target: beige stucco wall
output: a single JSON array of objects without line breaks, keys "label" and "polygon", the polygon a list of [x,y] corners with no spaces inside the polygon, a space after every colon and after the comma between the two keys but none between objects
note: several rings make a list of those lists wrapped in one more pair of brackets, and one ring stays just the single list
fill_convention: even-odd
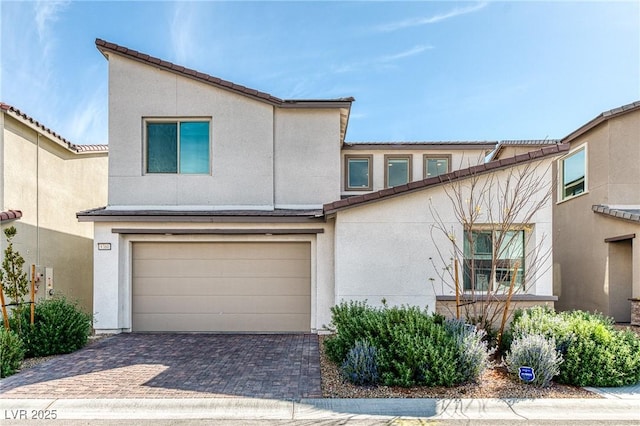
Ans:
[{"label": "beige stucco wall", "polygon": [[[562,310],[573,309],[596,310],[609,316],[612,306],[625,302],[610,299],[611,262],[622,268],[615,259],[610,259],[610,247],[604,240],[635,233],[636,237],[632,241],[632,264],[625,267],[631,272],[631,293],[637,298],[640,294],[640,224],[604,216],[592,211],[592,206],[600,204],[613,206],[624,205],[640,205],[640,146],[637,141],[640,130],[640,111],[635,111],[608,120],[572,141],[571,146],[572,151],[582,146],[587,146],[587,190],[575,198],[558,202],[557,187],[554,196],[554,291],[559,297],[557,307]],[[559,162],[553,170],[558,175]],[[616,291],[618,299],[625,292]]]},{"label": "beige stucco wall", "polygon": [[[3,171],[2,210],[14,209],[22,211],[22,219],[3,224],[3,228],[14,225],[19,232],[14,241],[16,248],[25,259],[27,265],[35,264],[53,268],[55,291],[77,301],[88,311],[92,311],[92,273],[93,269],[92,250],[93,226],[89,223],[78,223],[75,215],[78,211],[105,205],[107,198],[107,153],[79,154],[66,149],[29,125],[4,112],[3,139]],[[2,234],[1,248],[5,247],[6,243]]]},{"label": "beige stucco wall", "polygon": [[[94,267],[94,314],[96,319],[95,328],[97,333],[131,331],[131,251],[132,243],[141,241],[184,242],[257,242],[302,241],[311,243],[311,320],[310,329],[314,332],[330,322],[330,307],[334,305],[333,238],[333,227],[331,223],[315,222],[307,224],[289,223],[248,224],[244,223],[172,223],[170,227],[187,230],[192,229],[242,230],[259,229],[324,229],[322,233],[315,233],[292,235],[222,235],[218,234],[202,235],[164,235],[120,234],[111,232],[113,228],[137,229],[165,229],[168,224],[158,223],[120,222],[95,222]],[[111,250],[98,250],[97,243],[111,243]]]},{"label": "beige stucco wall", "polygon": [[338,109],[283,109],[277,108],[275,118],[275,177],[275,207],[295,208],[306,207],[320,208],[323,204],[340,199],[340,115]]},{"label": "beige stucco wall", "polygon": [[[221,90],[214,90],[210,86],[112,54],[109,58],[109,130],[110,134],[109,205],[122,206],[201,206],[208,205],[231,206],[273,206],[273,114],[272,106]],[[211,118],[211,175],[144,174],[143,117]]]},{"label": "beige stucco wall", "polygon": [[[453,279],[442,272],[444,268],[450,265],[453,251],[452,244],[446,235],[432,226],[437,223],[434,211],[442,218],[442,225],[461,245],[463,240],[463,228],[454,215],[451,202],[441,185],[385,200],[336,212],[336,283],[336,301],[355,299],[362,300],[367,299],[370,304],[380,305],[382,298],[390,305],[410,304],[424,306],[434,311],[436,304],[436,295],[454,295]],[[525,262],[531,261],[532,246],[538,246],[541,252],[550,254],[551,249],[552,215],[550,201],[533,216],[529,233],[530,237]],[[537,268],[530,268],[528,293],[538,295],[552,295],[551,257],[540,260]],[[549,185],[552,174],[547,166],[551,160],[546,160],[532,172]],[[509,171],[503,169],[494,176],[504,182]],[[477,223],[487,222],[487,216],[484,212]],[[491,175],[480,176],[481,183]],[[495,208],[495,203],[487,203]]]},{"label": "beige stucco wall", "polygon": [[484,163],[486,153],[484,149],[452,149],[448,150],[423,148],[419,149],[395,149],[388,147],[381,149],[356,149],[347,147],[342,150],[340,170],[342,176],[340,186],[342,195],[356,195],[372,191],[347,191],[345,189],[346,185],[345,156],[358,155],[366,156],[371,155],[373,158],[372,168],[373,182],[373,191],[381,190],[385,188],[385,155],[411,156],[412,168],[412,177],[411,181],[416,181],[424,179],[424,155],[435,156],[451,157],[450,171],[466,168]]},{"label": "beige stucco wall", "polygon": [[[281,108],[118,56],[109,54],[109,129],[110,135],[109,206],[210,207],[222,209],[271,209],[275,207],[318,207],[339,198],[339,165],[340,117],[338,109],[315,109]],[[211,174],[204,175],[144,174],[144,118],[199,118],[211,119]]]}]

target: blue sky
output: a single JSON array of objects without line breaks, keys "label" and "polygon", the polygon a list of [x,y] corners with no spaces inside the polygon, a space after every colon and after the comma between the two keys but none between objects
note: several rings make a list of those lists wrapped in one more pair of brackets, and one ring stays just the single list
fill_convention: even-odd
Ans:
[{"label": "blue sky", "polygon": [[434,2],[304,1],[296,2],[173,2],[83,1],[1,2],[1,75],[0,100],[18,108],[75,143],[107,143],[108,63],[94,46],[97,37],[286,99],[355,97],[347,137],[347,141],[413,141],[561,138],[602,112],[640,99],[640,0],[620,2],[522,2]]}]

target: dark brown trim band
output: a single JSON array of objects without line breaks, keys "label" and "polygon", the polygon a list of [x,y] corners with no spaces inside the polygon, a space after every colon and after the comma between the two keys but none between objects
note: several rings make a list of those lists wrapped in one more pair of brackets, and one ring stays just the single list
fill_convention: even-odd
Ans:
[{"label": "dark brown trim band", "polygon": [[113,228],[111,233],[129,235],[133,234],[144,235],[294,235],[317,234],[324,233],[324,229],[320,228],[300,229],[165,229],[131,228]]}]

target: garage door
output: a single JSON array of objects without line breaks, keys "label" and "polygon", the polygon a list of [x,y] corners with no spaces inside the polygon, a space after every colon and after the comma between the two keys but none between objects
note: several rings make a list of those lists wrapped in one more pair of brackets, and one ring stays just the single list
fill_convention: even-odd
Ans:
[{"label": "garage door", "polygon": [[133,244],[132,331],[194,331],[249,332],[293,332],[310,331],[310,243],[164,243],[151,242]]}]

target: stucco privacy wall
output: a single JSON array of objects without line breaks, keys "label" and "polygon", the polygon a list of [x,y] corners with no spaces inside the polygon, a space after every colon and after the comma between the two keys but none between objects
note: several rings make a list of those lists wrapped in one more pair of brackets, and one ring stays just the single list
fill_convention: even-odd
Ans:
[{"label": "stucco privacy wall", "polygon": [[[91,153],[77,153],[63,147],[48,136],[8,114],[4,114],[2,162],[3,174],[2,209],[17,209],[23,211],[22,219],[6,225],[16,227],[18,231],[14,244],[25,260],[25,265],[34,264],[54,268],[55,291],[79,302],[88,312],[92,312],[92,277],[93,273],[92,244],[93,232],[91,223],[78,223],[75,213],[90,206],[104,205],[107,198],[107,152]],[[6,243],[2,234],[0,246],[4,248]]]},{"label": "stucco privacy wall", "polygon": [[[446,229],[450,229],[457,241],[463,242],[463,227],[455,218],[450,200],[440,185],[370,204],[366,204],[338,211],[336,215],[336,285],[336,302],[343,300],[366,300],[373,305],[379,305],[384,298],[389,305],[411,304],[427,307],[433,312],[436,304],[436,296],[453,294],[452,280],[445,286],[440,279],[438,270],[446,266],[451,257],[451,243],[447,236],[431,227],[436,222],[429,208],[431,204],[443,220]],[[552,295],[551,244],[552,221],[551,200],[532,217],[531,237],[526,252],[527,257],[531,254],[533,247],[538,246],[541,252],[550,254],[536,268],[535,276],[531,277],[529,293],[541,296]],[[551,185],[551,171],[548,166],[551,160],[547,159],[530,165],[537,165],[533,171],[547,185]],[[503,182],[511,171],[501,170],[496,172],[496,178]],[[491,175],[480,175],[480,185]],[[514,168],[519,169],[528,166],[520,165]]]},{"label": "stucco privacy wall", "polygon": [[[321,228],[325,232],[295,235],[146,235],[132,233],[126,234],[111,232],[115,228],[133,230],[137,228],[150,229],[167,229],[167,223],[113,222],[95,222],[95,241],[94,256],[95,260],[94,279],[94,311],[96,320],[94,326],[97,333],[131,331],[132,300],[131,296],[132,276],[131,266],[132,262],[131,254],[132,243],[142,241],[181,242],[257,242],[302,241],[311,243],[311,320],[310,329],[314,332],[330,322],[330,309],[335,299],[333,286],[334,278],[333,260],[334,256],[333,244],[334,232],[332,225],[319,222],[311,224],[278,223],[260,224],[229,223],[221,224],[190,223],[174,224],[174,228],[185,230],[222,229],[229,230],[274,229],[302,229]],[[98,250],[97,243],[111,243],[111,250]]]},{"label": "stucco privacy wall", "polygon": [[338,199],[340,195],[340,112],[336,109],[305,109],[275,108],[275,193],[275,205],[279,208],[321,208],[324,203]]},{"label": "stucco privacy wall", "polygon": [[[113,54],[109,58],[109,129],[110,135],[109,206],[145,205],[150,206],[200,206],[272,208],[274,203],[273,158],[273,106],[171,73]],[[182,117],[211,119],[211,175],[144,174],[143,117],[158,118]]]}]

